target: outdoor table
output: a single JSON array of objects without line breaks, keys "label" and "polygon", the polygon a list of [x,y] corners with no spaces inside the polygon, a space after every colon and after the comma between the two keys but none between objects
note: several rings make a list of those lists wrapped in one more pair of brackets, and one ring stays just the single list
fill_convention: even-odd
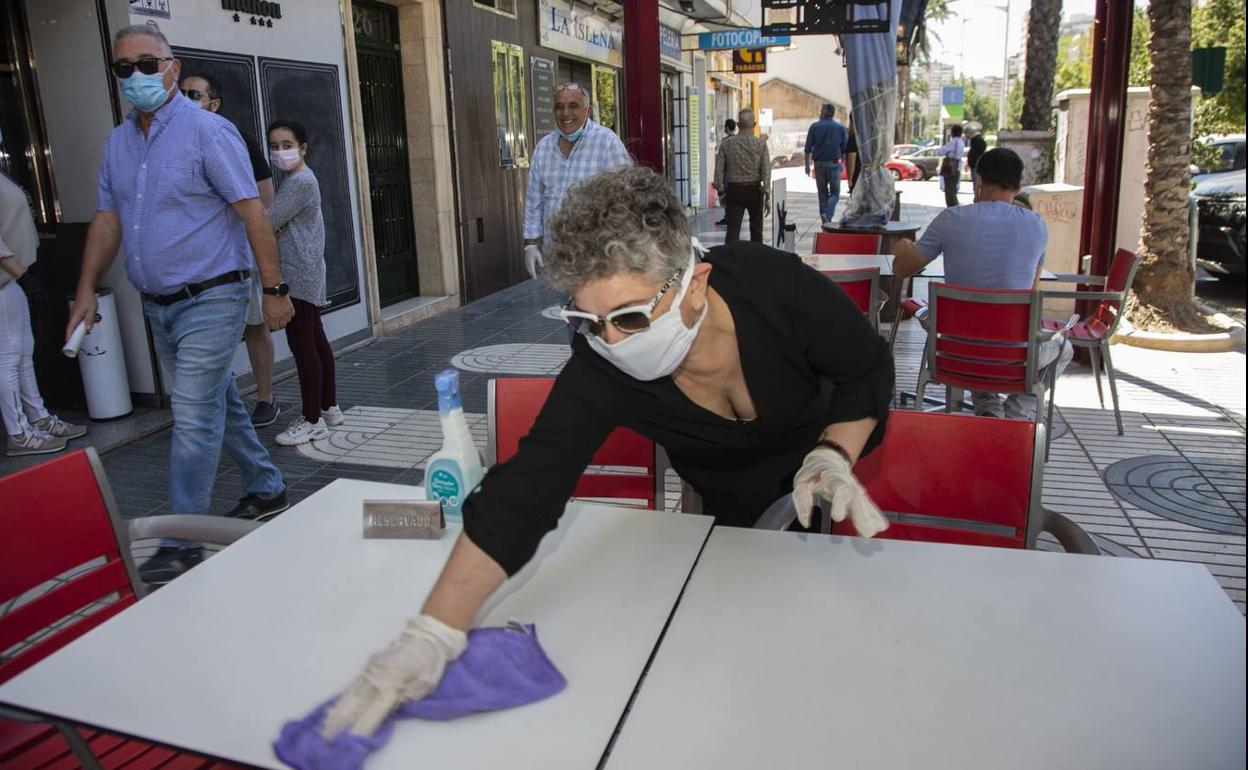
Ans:
[{"label": "outdoor table", "polygon": [[951,768],[1243,768],[1245,761],[1245,620],[1203,566],[1196,564],[716,527],[712,533],[605,767],[609,770],[644,768]]},{"label": "outdoor table", "polygon": [[[283,767],[269,747],[284,721],[300,717],[349,683],[368,658],[397,635],[405,619],[418,613],[458,534],[458,526],[439,540],[362,540],[362,499],[424,498],[421,488],[339,479],[201,565],[0,687],[0,704],[260,767]],[[552,698],[521,708],[436,723],[409,720],[398,726],[389,745],[368,759],[369,770],[421,767],[594,768],[612,736],[711,527],[711,518],[571,503],[558,529],[544,539],[538,558],[508,583],[483,612],[481,625],[503,625],[510,618],[535,623],[543,648],[568,680],[568,688]]]},{"label": "outdoor table", "polygon": [[[881,277],[893,277],[892,265],[895,258],[892,254],[865,255],[845,254],[811,254],[800,257],[804,263],[822,271],[867,269],[874,267],[879,268]],[[942,254],[924,267],[914,278],[942,279],[946,276]],[[1042,267],[1040,281],[1056,281],[1058,276]]]}]

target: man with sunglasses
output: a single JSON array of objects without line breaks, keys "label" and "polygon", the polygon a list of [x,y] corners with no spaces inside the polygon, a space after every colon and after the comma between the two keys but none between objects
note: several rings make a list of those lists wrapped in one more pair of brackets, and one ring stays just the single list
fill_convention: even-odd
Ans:
[{"label": "man with sunglasses", "polygon": [[[243,336],[256,385],[256,404],[252,414],[252,423],[257,428],[270,426],[279,419],[281,412],[272,394],[272,376],[274,360],[274,346],[261,309],[263,295],[258,274],[253,274],[251,280],[252,291],[249,300]],[[219,81],[211,74],[182,76],[180,90],[190,105],[218,114],[223,104],[223,92]],[[266,210],[272,205],[275,196],[271,173],[266,154],[248,133],[239,129],[244,142],[261,200]]]},{"label": "man with sunglasses", "polygon": [[[225,118],[191,107],[177,88],[180,66],[163,34],[151,23],[122,28],[114,37],[112,70],[134,110],[109,134],[101,166],[97,210],[89,227],[78,286],[65,337],[81,322],[90,328],[96,315],[95,287],[123,245],[127,277],[139,291],[158,356],[172,377],[171,400],[174,421],[169,470],[170,507],[175,514],[208,514],[222,446],[238,464],[246,495],[229,515],[262,520],[288,508],[283,478],[259,440],[236,388],[230,364],[244,324],[253,259],[265,292],[263,310],[270,330],[282,328],[294,314],[281,274],[274,232],[259,197],[239,132]],[[201,561],[200,545],[167,540],[139,570],[145,582],[166,583]]]},{"label": "man with sunglasses", "polygon": [[437,686],[446,664],[466,649],[466,634],[486,599],[533,557],[541,538],[554,529],[591,457],[615,428],[627,426],[663,446],[680,476],[701,495],[704,510],[720,525],[751,526],[776,499],[790,494],[803,527],[812,525],[813,498],[827,499],[832,520],[851,519],[858,534],[870,538],[888,524],[851,471],[856,459],[881,441],[893,390],[893,361],[886,344],[840,288],[793,255],[752,242],[720,246],[702,255],[681,204],[662,175],[642,167],[611,169],[583,183],[552,219],[544,279],[572,296],[562,315],[578,330],[571,354],[529,432],[510,459],[493,467],[463,504],[464,528],[419,616],[408,621],[400,638],[374,656],[331,708],[321,728],[322,736],[372,733],[401,700],[420,698]]},{"label": "man with sunglasses", "polygon": [[632,160],[616,133],[590,120],[590,101],[588,93],[576,83],[566,83],[555,87],[553,113],[557,129],[539,140],[534,150],[526,189],[524,217],[524,260],[527,271],[535,279],[543,262],[540,248],[550,219],[561,206],[570,187],[610,168],[632,164]]}]

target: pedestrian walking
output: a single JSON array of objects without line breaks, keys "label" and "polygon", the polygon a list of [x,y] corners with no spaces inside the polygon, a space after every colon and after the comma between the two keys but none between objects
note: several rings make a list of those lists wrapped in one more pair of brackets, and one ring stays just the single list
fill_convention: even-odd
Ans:
[{"label": "pedestrian walking", "polygon": [[770,182],[770,160],[766,142],[752,134],[756,120],[752,109],[742,109],[738,115],[738,133],[721,141],[717,153],[714,186],[720,196],[727,199],[727,232],[724,243],[739,242],[742,222],[747,211],[750,217],[750,241],[763,243],[763,219],[766,206],[767,186]]}]

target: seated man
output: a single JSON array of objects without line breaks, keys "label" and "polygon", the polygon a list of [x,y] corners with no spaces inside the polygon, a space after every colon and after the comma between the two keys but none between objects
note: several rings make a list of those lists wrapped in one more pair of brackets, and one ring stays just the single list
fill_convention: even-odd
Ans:
[{"label": "seated man", "polygon": [[[903,280],[917,273],[940,254],[944,254],[946,284],[982,289],[1033,289],[1041,275],[1047,238],[1047,226],[1039,215],[1012,202],[1021,189],[1023,162],[1014,151],[1004,148],[993,148],[980,157],[976,169],[973,205],[943,209],[931,222],[918,242],[902,240],[895,245],[894,280]],[[1029,394],[1011,394],[1003,403],[999,394],[976,392],[971,395],[975,414],[982,416],[1029,418],[1035,412],[1035,398]],[[1072,347],[1061,338],[1042,342],[1038,362],[1042,368],[1055,363],[1059,376],[1073,355]]]}]

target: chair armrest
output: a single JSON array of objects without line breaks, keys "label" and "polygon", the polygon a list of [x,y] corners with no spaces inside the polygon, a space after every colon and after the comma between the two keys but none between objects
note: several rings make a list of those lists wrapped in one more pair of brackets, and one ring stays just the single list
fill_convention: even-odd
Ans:
[{"label": "chair armrest", "polygon": [[207,515],[172,514],[137,518],[127,522],[130,540],[157,538],[183,539],[225,545],[233,543],[262,526],[262,522]]},{"label": "chair armrest", "polygon": [[1053,535],[1068,553],[1073,553],[1091,555],[1099,555],[1100,551],[1090,535],[1066,516],[1042,508],[1044,521],[1041,531],[1047,532]]},{"label": "chair armrest", "polygon": [[1056,282],[1080,283],[1087,285],[1105,285],[1106,281],[1106,276],[1087,275],[1074,273],[1052,273]]},{"label": "chair armrest", "polygon": [[776,500],[759,518],[753,526],[754,529],[777,531],[785,531],[797,518],[797,513],[791,494],[786,494]]},{"label": "chair armrest", "polygon": [[1080,291],[1051,291],[1042,289],[1039,293],[1043,299],[1055,298],[1109,301],[1124,301],[1126,292]]}]

